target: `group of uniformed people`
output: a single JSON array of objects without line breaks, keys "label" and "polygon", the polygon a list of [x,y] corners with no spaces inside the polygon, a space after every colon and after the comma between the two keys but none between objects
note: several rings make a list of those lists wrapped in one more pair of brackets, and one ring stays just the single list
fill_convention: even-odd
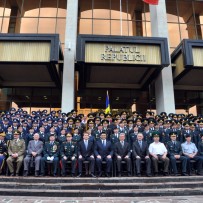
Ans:
[{"label": "group of uniformed people", "polygon": [[[17,109],[11,108],[9,111],[1,113],[0,120],[0,174],[6,162],[11,176],[19,175],[22,164],[24,168],[23,176],[28,176],[29,172],[30,166],[34,164],[35,172],[35,176],[42,176],[46,175],[46,164],[53,164],[53,175],[57,176],[59,167],[61,168],[62,176],[67,176],[67,164],[71,163],[71,171],[69,175],[81,177],[85,161],[89,162],[89,172],[92,177],[96,176],[101,177],[104,172],[107,177],[111,176],[112,166],[115,165],[117,176],[122,176],[124,166],[129,177],[135,169],[135,174],[140,177],[144,170],[147,176],[151,177],[151,171],[157,176],[161,169],[159,163],[163,164],[162,175],[168,175],[170,167],[173,175],[177,176],[179,174],[177,164],[181,165],[181,173],[183,176],[190,175],[194,167],[197,175],[202,175],[203,153],[203,116],[198,116],[179,114],[167,114],[163,111],[159,116],[147,111],[144,117],[136,111],[131,114],[124,111],[113,116],[103,112],[91,113],[86,116],[82,114],[77,115],[77,111],[73,110],[67,114],[60,111],[52,111],[49,115],[46,110],[42,111],[33,111],[30,115],[22,109]],[[103,170],[103,163],[105,163],[105,170]],[[145,163],[145,167],[141,166]],[[193,164],[190,163],[193,159]]]}]

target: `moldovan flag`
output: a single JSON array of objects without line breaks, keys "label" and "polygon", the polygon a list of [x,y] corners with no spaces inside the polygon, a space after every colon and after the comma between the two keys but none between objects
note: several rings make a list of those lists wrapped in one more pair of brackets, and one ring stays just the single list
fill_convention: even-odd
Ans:
[{"label": "moldovan flag", "polygon": [[143,0],[144,2],[150,4],[154,5],[158,5],[158,0]]},{"label": "moldovan flag", "polygon": [[110,104],[109,99],[108,90],[107,90],[106,103],[106,108],[105,113],[110,113]]}]

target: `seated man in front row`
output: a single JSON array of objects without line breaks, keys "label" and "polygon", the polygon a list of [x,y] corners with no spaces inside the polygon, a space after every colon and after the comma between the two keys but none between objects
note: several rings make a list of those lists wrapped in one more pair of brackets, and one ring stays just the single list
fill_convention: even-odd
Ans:
[{"label": "seated man in front row", "polygon": [[60,150],[62,166],[62,176],[66,176],[66,163],[67,161],[71,161],[71,176],[74,177],[75,175],[76,161],[77,153],[77,149],[76,144],[72,142],[72,135],[71,133],[67,133],[66,138],[66,142],[63,142],[61,145]]},{"label": "seated man in front row", "polygon": [[113,152],[111,142],[106,140],[107,136],[106,132],[102,132],[100,136],[101,140],[100,138],[95,144],[95,149],[94,151],[96,159],[96,163],[98,170],[98,176],[101,177],[102,175],[102,162],[103,160],[106,161],[106,176],[109,178],[112,165],[112,160]]},{"label": "seated man in front row", "polygon": [[28,144],[28,149],[27,147],[28,153],[24,159],[24,176],[28,176],[29,164],[31,160],[35,162],[35,176],[37,177],[39,174],[40,167],[40,163],[42,155],[43,147],[43,142],[39,140],[40,137],[38,133],[35,133],[33,137],[34,140],[30,140]]},{"label": "seated man in front row", "polygon": [[1,132],[0,135],[0,175],[2,172],[2,168],[3,170],[5,160],[7,156],[7,145],[5,141],[4,142],[5,137],[5,133],[3,132]]},{"label": "seated man in front row", "polygon": [[176,160],[180,160],[181,161],[182,169],[182,174],[183,176],[187,176],[186,169],[187,171],[187,159],[186,157],[181,154],[183,154],[182,152],[181,143],[175,139],[177,139],[177,133],[175,132],[171,132],[169,133],[171,141],[168,141],[167,144],[168,155],[171,162],[172,167],[174,175],[177,176],[178,172],[177,169]]},{"label": "seated man in front row", "polygon": [[144,138],[143,134],[139,132],[137,135],[137,140],[133,143],[132,148],[132,153],[134,161],[136,166],[137,176],[140,177],[141,177],[141,170],[140,172],[141,165],[141,161],[144,161],[146,164],[146,175],[149,177],[151,177],[151,160],[149,156],[149,152],[147,142],[146,142],[142,139]]},{"label": "seated man in front row", "polygon": [[19,172],[22,165],[25,151],[25,141],[23,139],[19,139],[20,133],[17,131],[15,131],[13,137],[14,135],[14,139],[10,141],[10,143],[8,148],[8,152],[9,158],[8,156],[7,163],[8,167],[12,177],[13,175],[14,177],[14,167],[13,162],[16,162],[17,164],[16,172],[16,176],[19,176]]},{"label": "seated man in front row", "polygon": [[59,164],[59,143],[55,141],[55,134],[50,134],[49,141],[50,142],[46,142],[43,149],[43,153],[44,157],[41,158],[41,175],[39,176],[44,176],[45,174],[45,165],[46,161],[50,161],[53,162],[54,168],[54,174],[53,174],[56,178],[57,174],[57,169],[59,165],[58,162]]},{"label": "seated man in front row", "polygon": [[130,154],[131,156],[130,148],[130,144],[128,142],[124,141],[125,139],[125,133],[123,132],[121,132],[119,138],[119,142],[118,142],[115,144],[114,153],[116,160],[117,168],[118,172],[118,176],[121,177],[121,163],[123,160],[126,161],[128,174],[129,178],[131,175],[131,161]]},{"label": "seated man in front row", "polygon": [[185,137],[186,141],[183,143],[181,145],[184,156],[187,158],[187,163],[189,175],[191,171],[190,164],[190,160],[192,160],[192,159],[196,161],[197,165],[197,175],[202,175],[202,167],[203,159],[199,156],[197,156],[198,151],[195,144],[191,142],[191,136],[191,135],[189,134],[185,135]]},{"label": "seated man in front row", "polygon": [[89,136],[88,132],[84,132],[83,135],[83,140],[79,142],[78,147],[78,171],[79,173],[77,177],[81,177],[82,175],[82,167],[83,161],[89,161],[90,163],[90,168],[91,174],[89,174],[93,177],[95,177],[94,172],[95,159],[94,158],[94,144],[93,142],[89,140]]},{"label": "seated man in front row", "polygon": [[164,144],[160,142],[159,141],[159,132],[156,131],[152,133],[154,142],[149,145],[149,152],[152,157],[152,160],[154,168],[155,176],[158,176],[158,162],[159,160],[163,161],[164,165],[164,171],[163,175],[168,176],[169,160],[167,156],[167,150]]}]

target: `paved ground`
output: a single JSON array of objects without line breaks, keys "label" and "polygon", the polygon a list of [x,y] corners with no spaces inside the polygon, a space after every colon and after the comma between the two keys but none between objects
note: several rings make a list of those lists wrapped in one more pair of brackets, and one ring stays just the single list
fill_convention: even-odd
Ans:
[{"label": "paved ground", "polygon": [[92,197],[86,198],[61,198],[53,197],[55,198],[41,197],[25,197],[5,196],[0,196],[0,203],[202,203],[203,201],[203,196],[186,196],[182,197],[178,196],[174,197],[171,196],[167,197],[145,197],[126,198],[119,197],[121,198],[114,197],[116,198],[112,197],[104,198],[105,197],[99,198],[90,198]]}]

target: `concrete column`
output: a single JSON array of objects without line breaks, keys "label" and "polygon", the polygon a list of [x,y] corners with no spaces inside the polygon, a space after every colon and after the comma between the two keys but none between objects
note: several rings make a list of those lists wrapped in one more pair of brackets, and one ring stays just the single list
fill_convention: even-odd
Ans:
[{"label": "concrete column", "polygon": [[[164,68],[158,77],[155,83],[156,101],[156,106],[157,112],[158,114],[163,111],[164,111],[168,113],[175,113],[174,91],[173,83],[172,70],[171,65],[170,64],[169,66]],[[159,0],[159,4],[157,6],[151,5],[150,6],[151,27],[153,37],[165,37],[169,39],[168,36],[167,16],[166,11],[166,7],[165,0]]]},{"label": "concrete column", "polygon": [[134,14],[133,16],[132,23],[133,21],[132,25],[133,23],[132,27],[133,26],[132,28],[134,37],[135,36],[143,36],[143,32],[142,17],[142,10],[135,10],[133,14]]},{"label": "concrete column", "polygon": [[24,13],[22,10],[22,12],[20,11],[18,6],[12,6],[11,9],[10,19],[9,20],[8,33],[20,33],[21,23],[21,14],[23,17]]},{"label": "concrete column", "polygon": [[68,112],[74,108],[75,96],[74,80],[75,66],[76,47],[77,33],[77,27],[78,7],[78,0],[68,0],[67,3],[67,7],[66,26],[65,39],[64,60],[63,78],[62,91],[62,111],[64,112]]}]

